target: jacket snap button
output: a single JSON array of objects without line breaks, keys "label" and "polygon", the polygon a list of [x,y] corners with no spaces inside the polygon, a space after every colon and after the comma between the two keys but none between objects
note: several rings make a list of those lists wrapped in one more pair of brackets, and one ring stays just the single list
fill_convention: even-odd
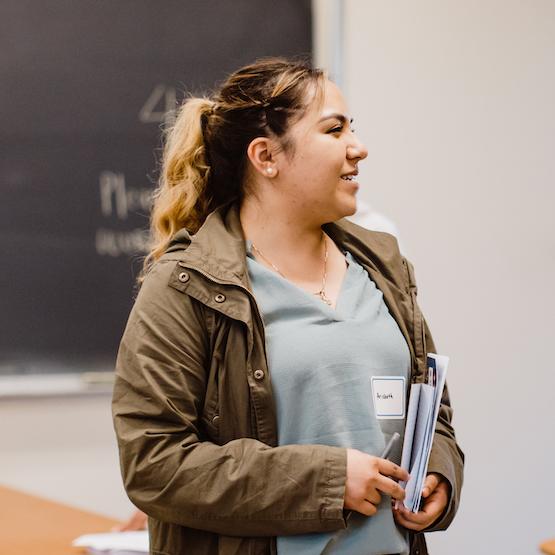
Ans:
[{"label": "jacket snap button", "polygon": [[219,303],[220,303],[224,302],[226,298],[225,295],[221,294],[217,294],[214,298],[215,301]]},{"label": "jacket snap button", "polygon": [[259,381],[263,379],[264,377],[264,371],[260,369],[258,369],[254,371],[254,378]]},{"label": "jacket snap button", "polygon": [[184,283],[188,281],[190,277],[188,273],[186,272],[181,272],[178,276],[179,281]]}]

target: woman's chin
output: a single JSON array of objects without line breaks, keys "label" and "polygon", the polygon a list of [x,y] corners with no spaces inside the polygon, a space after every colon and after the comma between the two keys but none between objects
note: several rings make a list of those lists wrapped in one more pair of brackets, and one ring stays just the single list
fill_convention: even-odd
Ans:
[{"label": "woman's chin", "polygon": [[338,219],[351,216],[355,214],[357,210],[357,202],[356,197],[353,196],[349,201],[343,203],[341,216]]},{"label": "woman's chin", "polygon": [[343,218],[351,216],[355,214],[357,210],[357,204],[356,197],[346,198],[348,199],[343,198],[332,207],[329,207],[326,215],[322,214],[322,222],[328,222],[337,221]]}]

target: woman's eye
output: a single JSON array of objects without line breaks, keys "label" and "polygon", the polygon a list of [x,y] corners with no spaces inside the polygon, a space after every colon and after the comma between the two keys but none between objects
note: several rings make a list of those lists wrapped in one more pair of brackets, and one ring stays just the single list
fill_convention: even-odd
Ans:
[{"label": "woman's eye", "polygon": [[[327,132],[330,133],[339,133],[343,131],[343,126],[338,126]],[[356,132],[354,131],[356,130],[352,127],[350,127],[349,130],[352,133]]]}]

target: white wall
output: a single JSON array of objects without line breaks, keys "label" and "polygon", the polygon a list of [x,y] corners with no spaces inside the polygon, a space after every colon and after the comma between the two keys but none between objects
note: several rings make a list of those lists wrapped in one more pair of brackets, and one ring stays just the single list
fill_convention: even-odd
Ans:
[{"label": "white wall", "polygon": [[0,398],[0,435],[2,443],[0,450],[0,484],[100,514],[123,520],[131,514],[133,508],[124,491],[120,471],[115,435],[113,431],[110,406],[111,395],[100,394],[81,396],[46,396],[42,398],[14,399]]},{"label": "white wall", "polygon": [[552,345],[555,340],[555,239],[553,182],[555,175],[555,2],[548,0],[439,0],[403,1],[345,0],[344,86],[358,133],[369,148],[369,157],[361,166],[362,197],[397,222],[405,248],[415,265],[420,287],[420,300],[441,352],[451,356],[450,378],[456,429],[467,456],[466,479],[460,512],[449,532],[430,536],[432,553],[465,554],[534,554],[540,541],[555,536],[555,521],[552,501],[555,497],[554,369]]}]

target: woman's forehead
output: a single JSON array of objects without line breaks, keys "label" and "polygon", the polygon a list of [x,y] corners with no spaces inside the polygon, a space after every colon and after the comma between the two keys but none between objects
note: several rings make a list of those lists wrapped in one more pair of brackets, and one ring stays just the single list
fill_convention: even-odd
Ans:
[{"label": "woman's forehead", "polygon": [[342,122],[349,122],[350,118],[346,102],[340,89],[332,81],[326,81],[322,94],[318,95],[314,92],[310,104],[310,108],[307,112],[306,116],[313,124],[317,125],[326,120],[331,119],[336,119]]}]

